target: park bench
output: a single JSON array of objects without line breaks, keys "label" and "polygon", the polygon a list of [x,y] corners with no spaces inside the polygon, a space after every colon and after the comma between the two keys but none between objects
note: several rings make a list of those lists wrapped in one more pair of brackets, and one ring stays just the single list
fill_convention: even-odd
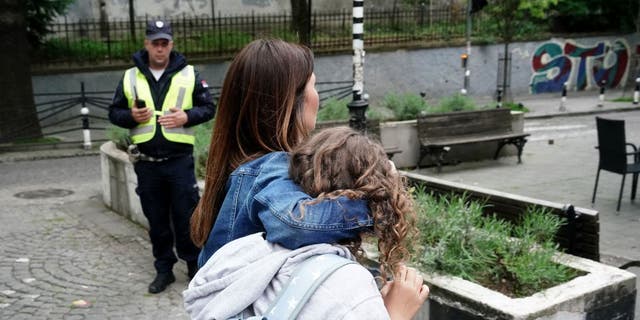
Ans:
[{"label": "park bench", "polygon": [[494,215],[499,218],[517,224],[530,206],[535,206],[547,209],[551,213],[561,217],[565,223],[557,232],[555,239],[561,249],[566,253],[596,261],[600,260],[599,245],[599,217],[597,211],[578,207],[568,204],[562,204],[483,188],[475,186],[471,186],[408,172],[400,172],[408,178],[410,185],[422,185],[426,191],[438,196],[448,196],[455,195],[464,196],[469,200],[478,201],[485,204],[483,213],[488,216]]},{"label": "park bench", "polygon": [[[366,135],[371,139],[380,143],[381,143],[380,132],[380,123],[379,119],[367,119],[366,128]],[[330,121],[324,121],[316,123],[315,130],[319,130],[331,127],[344,126],[349,126],[349,120],[332,120]],[[403,152],[396,146],[384,146],[384,149],[389,159],[391,159],[395,154]]]},{"label": "park bench", "polygon": [[517,147],[518,163],[521,163],[522,150],[529,134],[523,133],[513,133],[512,128],[512,120],[510,109],[497,108],[495,109],[428,114],[421,114],[417,116],[417,125],[420,150],[417,165],[418,169],[424,157],[429,156],[437,166],[439,172],[445,156],[452,146],[484,142],[497,141],[497,147],[493,159],[497,158],[502,147],[508,144],[512,144]]}]

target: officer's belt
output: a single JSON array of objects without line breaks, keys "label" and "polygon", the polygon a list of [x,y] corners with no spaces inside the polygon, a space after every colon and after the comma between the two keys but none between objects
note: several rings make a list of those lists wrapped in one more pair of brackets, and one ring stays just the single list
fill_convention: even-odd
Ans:
[{"label": "officer's belt", "polygon": [[157,162],[162,162],[170,159],[170,157],[157,158],[146,155],[142,153],[140,153],[137,159],[140,161]]}]

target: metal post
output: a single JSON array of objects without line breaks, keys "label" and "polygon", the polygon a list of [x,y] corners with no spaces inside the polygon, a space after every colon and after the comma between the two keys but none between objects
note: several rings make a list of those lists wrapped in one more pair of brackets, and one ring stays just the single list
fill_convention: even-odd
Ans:
[{"label": "metal post", "polygon": [[635,79],[635,88],[633,98],[633,104],[638,104],[640,101],[640,77]]},{"label": "metal post", "polygon": [[364,98],[363,94],[364,72],[363,68],[365,52],[364,47],[363,8],[364,10],[363,0],[354,0],[353,5],[353,48],[354,52],[353,59],[353,100],[348,105],[350,116],[349,125],[356,130],[366,134],[366,111],[368,106],[368,102]]},{"label": "metal post", "polygon": [[92,145],[89,124],[89,117],[88,119],[89,110],[86,106],[86,100],[85,93],[84,82],[81,82],[81,106],[82,104],[81,112],[82,118],[83,140],[83,148],[86,150],[91,149]]},{"label": "metal post", "polygon": [[563,111],[562,112],[566,111],[567,89],[568,84],[566,81],[563,85],[561,100],[559,108],[559,111]]},{"label": "metal post", "polygon": [[602,107],[604,106],[605,94],[605,90],[606,80],[602,80],[601,82],[599,98],[599,103],[598,101],[597,107]]},{"label": "metal post", "polygon": [[464,79],[463,87],[460,94],[465,95],[468,93],[470,76],[470,70],[468,64],[468,60],[470,56],[471,46],[471,39],[470,39],[472,19],[471,14],[472,0],[467,0],[466,29],[465,35],[466,39],[466,53],[463,57]]},{"label": "metal post", "polygon": [[500,89],[498,89],[497,94],[497,104],[496,108],[501,108],[502,106],[502,90]]}]

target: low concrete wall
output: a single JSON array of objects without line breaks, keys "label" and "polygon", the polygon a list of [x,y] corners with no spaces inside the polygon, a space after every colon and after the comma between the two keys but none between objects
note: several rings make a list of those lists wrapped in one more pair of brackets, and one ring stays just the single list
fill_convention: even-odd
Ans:
[{"label": "low concrete wall", "polygon": [[[418,137],[416,120],[406,120],[408,121],[384,122],[380,124],[381,143],[386,147],[395,146],[401,149],[402,153],[396,154],[393,158],[395,165],[399,168],[410,168],[416,166],[419,154],[420,146]],[[466,161],[473,161],[489,159],[493,158],[497,146],[497,142],[485,142],[452,147],[445,157],[445,164]],[[524,130],[524,113],[517,111],[512,111],[512,129],[514,133],[522,133]],[[517,155],[517,149],[511,145],[507,145],[501,151],[499,156],[510,156]],[[429,159],[424,159],[422,166],[427,166],[431,164]]]},{"label": "low concrete wall", "polygon": [[103,197],[103,201],[105,205],[115,212],[148,229],[148,222],[142,211],[139,198],[136,192],[137,184],[137,177],[127,154],[123,151],[118,149],[113,142],[106,142],[100,148]]},{"label": "low concrete wall", "polygon": [[428,301],[415,319],[462,320],[501,319],[579,320],[586,319],[634,319],[636,289],[635,274],[591,260],[564,254],[557,254],[556,262],[587,273],[568,282],[548,289],[525,298],[511,298],[471,282],[459,278],[429,274],[423,274],[425,281],[429,286],[431,293]]}]

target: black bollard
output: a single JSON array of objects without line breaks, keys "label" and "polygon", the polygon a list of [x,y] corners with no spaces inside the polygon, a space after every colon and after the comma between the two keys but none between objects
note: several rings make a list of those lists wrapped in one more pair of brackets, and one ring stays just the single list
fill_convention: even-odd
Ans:
[{"label": "black bollard", "polygon": [[564,83],[563,86],[561,100],[559,108],[559,111],[563,111],[562,112],[566,111],[567,90],[568,83]]},{"label": "black bollard", "polygon": [[633,99],[633,104],[638,104],[640,99],[640,77],[635,79],[635,87]]},{"label": "black bollard", "polygon": [[599,98],[599,103],[598,101],[597,107],[602,107],[604,106],[605,94],[605,90],[606,80],[602,80],[601,82]]}]

